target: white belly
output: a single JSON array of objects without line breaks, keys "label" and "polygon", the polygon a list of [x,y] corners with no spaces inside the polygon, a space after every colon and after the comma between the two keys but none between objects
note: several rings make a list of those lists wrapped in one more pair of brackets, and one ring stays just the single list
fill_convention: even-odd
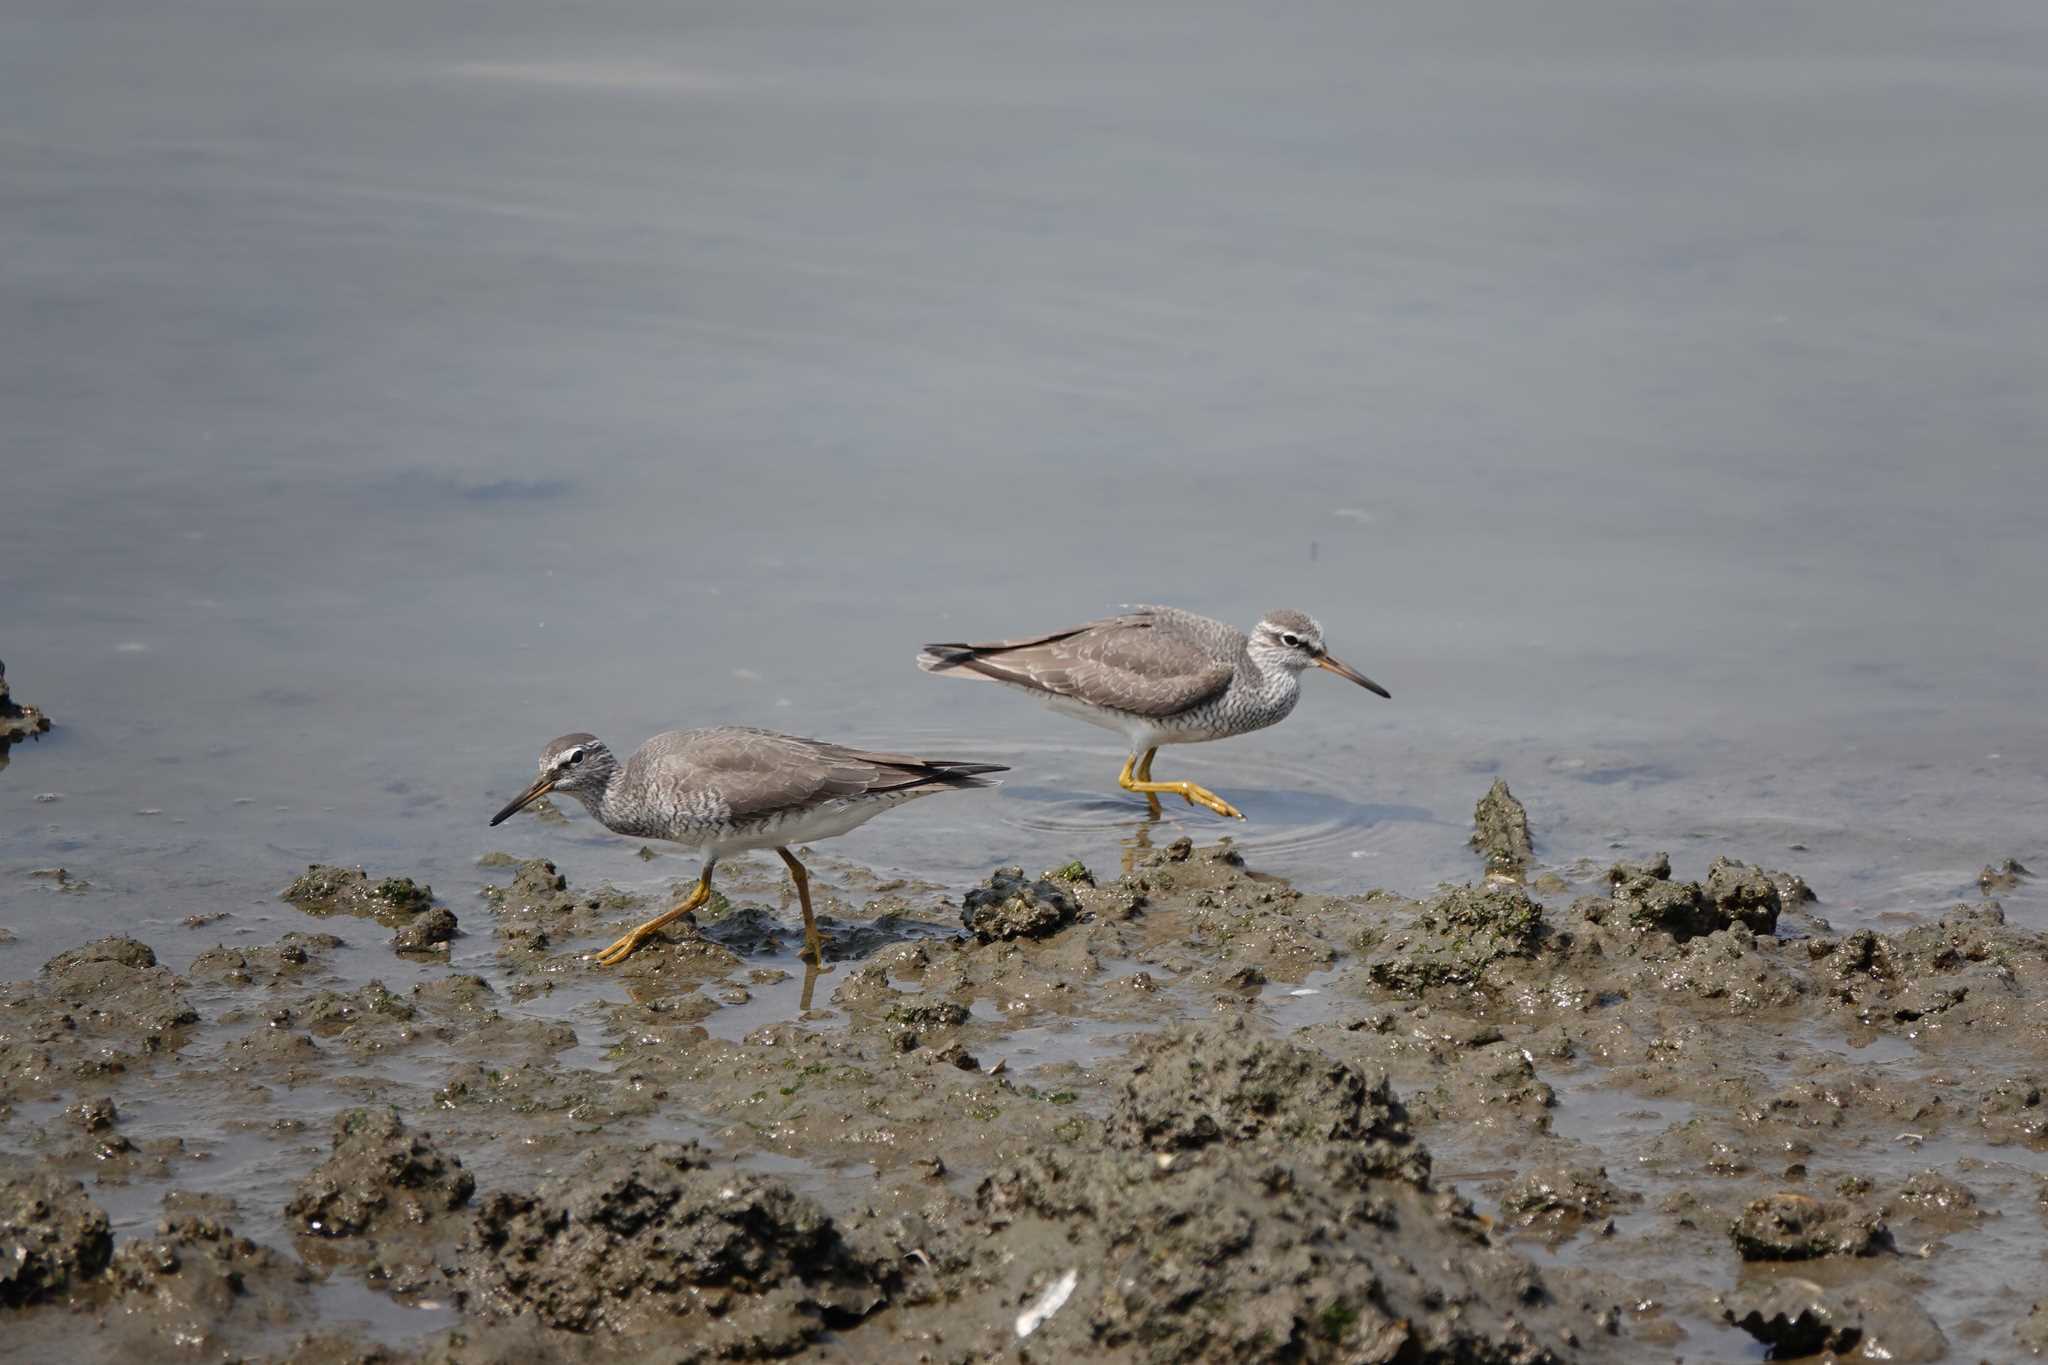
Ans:
[{"label": "white belly", "polygon": [[1093,706],[1069,698],[1032,690],[1032,695],[1051,710],[1124,735],[1134,752],[1179,743],[1201,742],[1224,737],[1222,733],[1195,727],[1179,726],[1170,729],[1158,719]]},{"label": "white belly", "polygon": [[700,858],[718,858],[741,852],[820,841],[847,833],[887,810],[929,792],[912,791],[904,793],[840,799],[814,808],[795,811],[702,844],[687,844]]}]

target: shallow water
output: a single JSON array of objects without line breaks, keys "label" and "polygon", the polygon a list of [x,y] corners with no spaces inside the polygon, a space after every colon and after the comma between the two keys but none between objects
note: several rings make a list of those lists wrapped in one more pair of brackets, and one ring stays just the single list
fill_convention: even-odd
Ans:
[{"label": "shallow water", "polygon": [[[0,23],[0,213],[11,243],[0,303],[8,503],[3,658],[60,728],[0,774],[0,966],[21,973],[86,930],[156,931],[197,910],[252,912],[304,861],[364,862],[464,889],[477,852],[548,853],[587,883],[634,867],[590,826],[482,828],[550,734],[584,726],[626,746],[667,725],[738,721],[1010,761],[1018,771],[998,795],[921,803],[842,842],[845,855],[953,885],[994,862],[1113,858],[1138,809],[1114,794],[1115,743],[1006,694],[919,676],[909,660],[922,639],[1048,629],[1133,600],[1172,600],[1246,624],[1274,603],[1318,612],[1336,651],[1391,687],[1392,704],[1318,676],[1285,726],[1161,759],[1242,805],[1257,866],[1319,885],[1420,887],[1470,870],[1459,843],[1484,778],[1508,775],[1557,859],[1689,844],[1798,864],[1844,920],[1939,906],[1991,857],[2040,857],[2048,758],[2038,719],[2048,489],[2036,259],[2048,199],[2028,165],[2047,109],[2048,17],[2036,6],[1818,3],[1764,17],[1745,7],[1317,5],[1280,19],[1227,9],[934,10],[923,5],[545,8],[74,6],[31,0]],[[22,874],[59,862],[93,889],[60,901]]]}]

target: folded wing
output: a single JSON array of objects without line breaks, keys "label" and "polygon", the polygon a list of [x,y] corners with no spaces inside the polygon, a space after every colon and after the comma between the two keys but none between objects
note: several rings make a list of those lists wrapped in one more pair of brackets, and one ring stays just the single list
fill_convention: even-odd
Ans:
[{"label": "folded wing", "polygon": [[709,801],[727,818],[740,820],[786,810],[812,807],[832,798],[988,786],[979,775],[1008,770],[998,765],[868,751],[765,730],[725,727],[709,730],[671,732],[650,742],[633,760],[655,766],[654,781],[676,807]]},{"label": "folded wing", "polygon": [[1232,661],[1220,659],[1200,642],[1169,628],[1148,612],[1136,612],[1029,639],[983,643],[939,643],[926,645],[917,662],[925,671],[979,676],[1142,716],[1167,716],[1191,709],[1226,690],[1234,672]]}]

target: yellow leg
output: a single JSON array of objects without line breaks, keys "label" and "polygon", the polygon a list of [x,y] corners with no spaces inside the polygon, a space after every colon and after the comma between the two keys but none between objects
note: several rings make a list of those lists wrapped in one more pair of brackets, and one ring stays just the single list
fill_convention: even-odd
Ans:
[{"label": "yellow leg", "polygon": [[594,959],[600,966],[616,966],[630,956],[652,935],[667,925],[689,914],[709,899],[714,864],[706,861],[697,885],[682,902],[668,911],[636,927],[597,954]]},{"label": "yellow leg", "polygon": [[1128,758],[1118,779],[1120,787],[1126,790],[1142,793],[1171,793],[1180,795],[1192,805],[1199,804],[1222,816],[1243,819],[1242,814],[1228,803],[1203,787],[1190,782],[1157,782],[1135,776],[1133,771],[1139,757],[1135,754]]},{"label": "yellow leg", "polygon": [[[1134,775],[1139,782],[1148,782],[1152,780],[1151,766],[1158,749],[1154,747],[1146,750],[1137,764]],[[1155,820],[1161,818],[1163,811],[1157,794],[1149,791],[1144,793],[1147,801],[1150,815]]]},{"label": "yellow leg", "polygon": [[805,948],[799,958],[815,966],[822,966],[824,962],[821,939],[816,926],[810,899],[807,873],[797,858],[785,847],[777,847],[776,851],[788,867],[797,890],[805,927]]}]

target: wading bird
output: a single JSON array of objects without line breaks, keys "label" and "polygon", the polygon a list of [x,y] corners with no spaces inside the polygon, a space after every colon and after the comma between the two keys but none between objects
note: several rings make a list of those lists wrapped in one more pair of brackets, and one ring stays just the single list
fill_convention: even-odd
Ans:
[{"label": "wading bird", "polygon": [[1385,698],[1391,693],[1326,652],[1321,625],[1301,611],[1273,610],[1247,634],[1224,623],[1171,607],[1137,606],[1120,615],[1036,637],[979,644],[937,643],[925,645],[917,660],[923,670],[995,681],[1032,693],[1051,709],[1124,734],[1131,747],[1117,782],[1123,789],[1145,794],[1153,815],[1160,814],[1157,793],[1175,793],[1220,815],[1242,819],[1242,813],[1214,793],[1192,782],[1153,781],[1150,768],[1159,746],[1221,739],[1263,728],[1288,717],[1298,701],[1301,674],[1311,666],[1331,671]]},{"label": "wading bird", "polygon": [[1007,771],[999,765],[870,752],[760,729],[716,727],[663,732],[648,740],[621,765],[605,745],[589,733],[571,733],[549,741],[540,751],[538,778],[490,820],[493,827],[553,790],[576,797],[603,826],[627,837],[673,841],[693,851],[703,860],[698,884],[680,904],[628,932],[595,956],[602,966],[622,962],[658,931],[707,901],[717,860],[739,851],[773,848],[788,867],[803,912],[806,961],[822,966],[823,952],[812,909],[806,871],[788,846],[843,835],[890,808],[938,791],[992,787],[981,775]]}]

